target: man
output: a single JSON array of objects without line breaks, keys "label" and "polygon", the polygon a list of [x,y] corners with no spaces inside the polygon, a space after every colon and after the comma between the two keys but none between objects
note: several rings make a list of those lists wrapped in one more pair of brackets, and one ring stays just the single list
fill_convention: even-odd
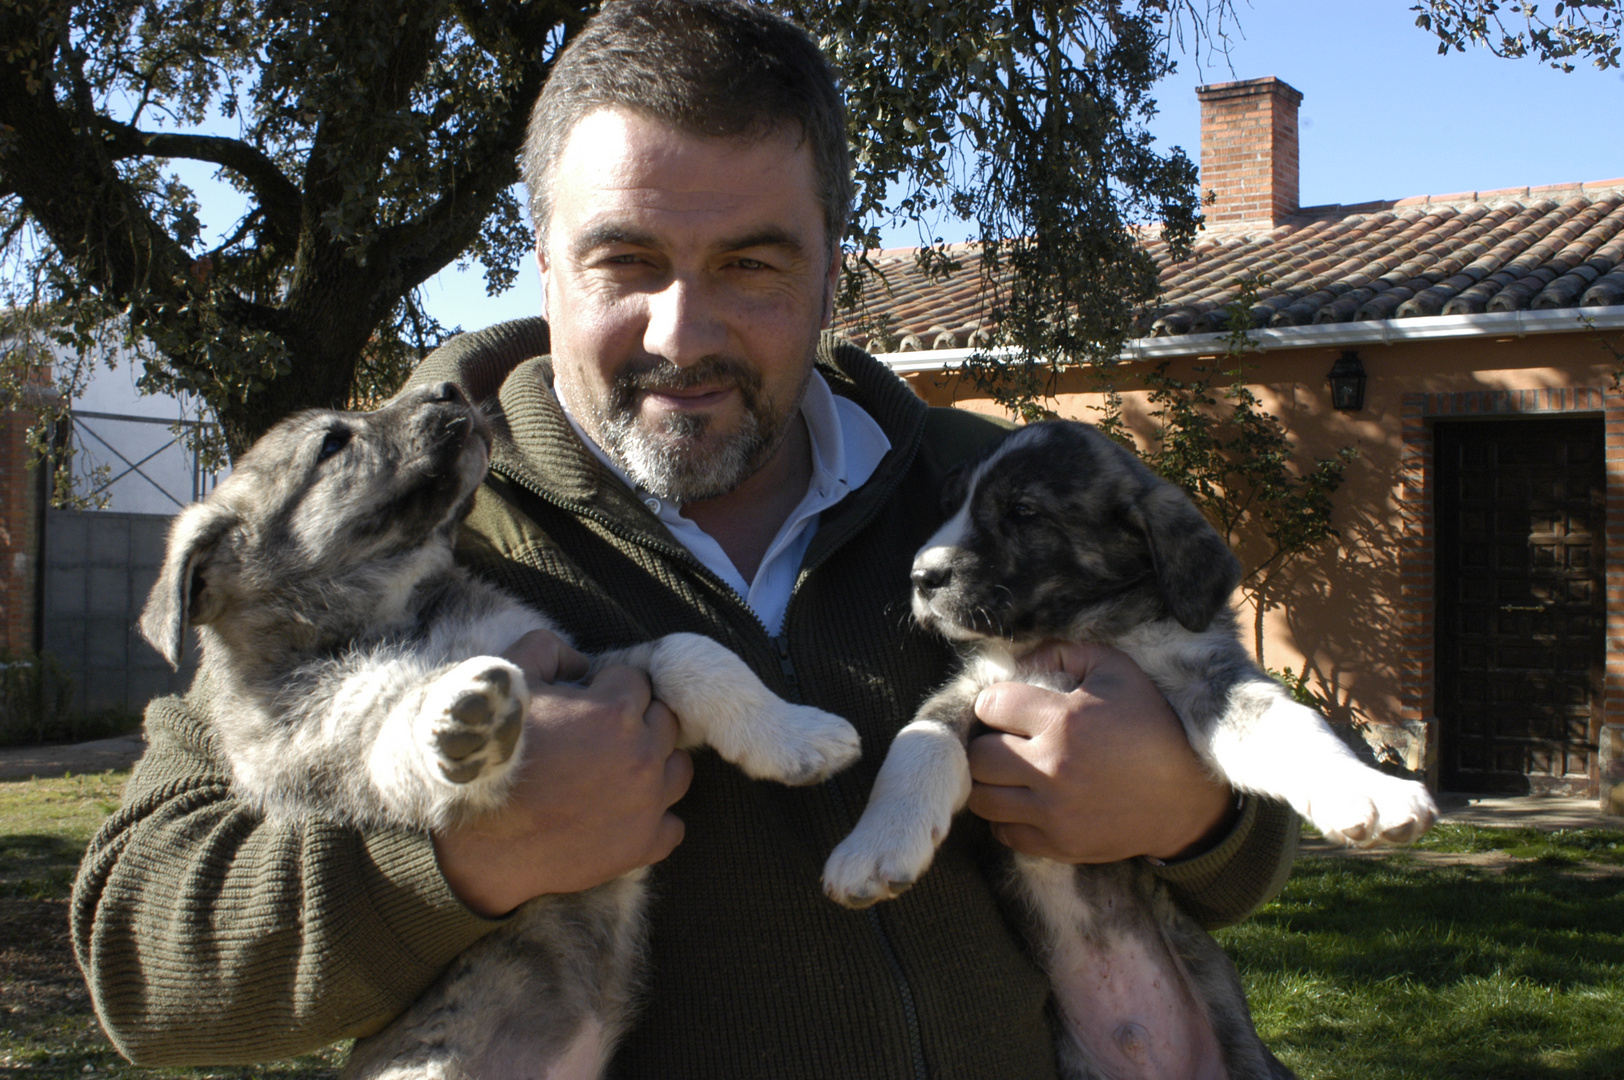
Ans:
[{"label": "man", "polygon": [[826,784],[803,790],[753,782],[712,757],[675,752],[676,722],[636,672],[613,668],[581,687],[582,656],[549,635],[530,635],[511,649],[534,685],[525,777],[510,807],[486,820],[428,837],[260,823],[232,801],[198,718],[207,688],[150,710],[151,747],[125,803],[88,853],[75,898],[75,937],[103,1022],[125,1053],[151,1062],[261,1060],[377,1029],[421,992],[449,960],[527,898],[587,887],[653,863],[651,971],[642,1008],[609,1073],[627,1077],[1037,1077],[1054,1075],[1044,981],[997,902],[991,877],[999,844],[1077,862],[1151,857],[1187,905],[1209,921],[1235,920],[1279,887],[1296,825],[1288,811],[1235,799],[1204,775],[1161,696],[1119,653],[1061,646],[1054,659],[1084,679],[1070,696],[1012,684],[987,692],[978,711],[992,731],[971,746],[975,793],[929,874],[902,899],[861,912],[844,911],[820,895],[821,862],[853,824],[890,738],[952,667],[952,651],[905,619],[910,557],[939,522],[942,477],[999,431],[971,414],[927,409],[871,357],[825,342],[851,185],[839,98],[825,63],[805,35],[760,9],[719,0],[626,0],[606,7],[559,61],[533,119],[526,161],[550,333],[535,320],[462,337],[424,362],[413,383],[453,378],[494,411],[498,436],[492,471],[466,526],[462,557],[563,623],[587,651],[686,629],[733,647],[776,690],[848,717],[864,737],[864,762]]}]

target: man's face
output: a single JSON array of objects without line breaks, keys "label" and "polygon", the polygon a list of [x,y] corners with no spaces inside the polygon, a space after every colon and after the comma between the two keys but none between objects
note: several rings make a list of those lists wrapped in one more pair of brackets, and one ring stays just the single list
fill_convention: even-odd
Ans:
[{"label": "man's face", "polygon": [[830,259],[810,149],[791,131],[751,141],[694,137],[628,111],[604,108],[578,120],[554,170],[548,239],[538,251],[552,342],[556,389],[578,421],[635,481],[662,497],[685,503],[730,492],[770,458],[794,420],[812,368],[817,335],[830,320],[837,261]]}]

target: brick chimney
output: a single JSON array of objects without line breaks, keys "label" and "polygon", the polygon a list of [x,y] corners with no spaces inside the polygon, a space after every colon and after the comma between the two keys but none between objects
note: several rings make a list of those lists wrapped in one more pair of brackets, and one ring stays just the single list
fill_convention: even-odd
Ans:
[{"label": "brick chimney", "polygon": [[1201,110],[1200,185],[1203,194],[1215,192],[1217,201],[1205,209],[1208,229],[1246,226],[1270,228],[1299,209],[1298,134],[1298,108],[1303,94],[1274,76],[1197,87]]}]

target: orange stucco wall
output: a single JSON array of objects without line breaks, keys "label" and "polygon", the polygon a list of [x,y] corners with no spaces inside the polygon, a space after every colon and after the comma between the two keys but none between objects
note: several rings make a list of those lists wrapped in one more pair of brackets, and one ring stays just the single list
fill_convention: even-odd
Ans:
[{"label": "orange stucco wall", "polygon": [[[1604,394],[1612,401],[1613,373],[1622,365],[1593,335],[1582,332],[1505,340],[1478,338],[1437,342],[1355,346],[1369,377],[1363,410],[1342,414],[1330,409],[1327,373],[1346,346],[1250,353],[1248,380],[1268,408],[1286,424],[1302,461],[1351,445],[1360,451],[1335,497],[1335,521],[1342,539],[1284,572],[1282,600],[1265,614],[1265,660],[1271,668],[1307,669],[1314,686],[1334,703],[1332,720],[1392,724],[1428,718],[1432,707],[1414,659],[1420,642],[1430,635],[1430,596],[1411,594],[1407,621],[1403,599],[1416,565],[1413,543],[1408,568],[1401,554],[1416,532],[1417,488],[1406,504],[1406,421],[1407,395],[1412,448],[1417,437],[1416,395],[1591,388],[1599,392],[1579,398],[1595,414]],[[908,380],[926,401],[994,412],[997,408],[950,375],[911,375]],[[1064,416],[1089,420],[1100,397],[1088,392],[1093,377],[1076,373],[1062,378],[1053,407]],[[1118,367],[1115,384],[1125,397],[1125,411],[1142,437],[1150,433],[1139,396],[1133,392],[1136,364]],[[1175,359],[1173,371],[1188,371],[1197,358]],[[1253,611],[1242,606],[1241,621],[1250,629]]]}]

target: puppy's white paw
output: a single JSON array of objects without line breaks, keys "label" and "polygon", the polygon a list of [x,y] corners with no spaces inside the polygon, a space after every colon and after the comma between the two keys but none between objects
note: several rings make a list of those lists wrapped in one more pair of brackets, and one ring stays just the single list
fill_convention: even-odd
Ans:
[{"label": "puppy's white paw", "polygon": [[494,657],[477,657],[461,663],[434,681],[419,723],[419,743],[433,774],[458,785],[501,779],[512,767],[530,697],[522,670],[512,663]]},{"label": "puppy's white paw", "polygon": [[1438,815],[1435,803],[1423,784],[1388,776],[1371,769],[1365,769],[1347,782],[1331,782],[1309,799],[1305,817],[1331,841],[1360,847],[1407,843],[1420,837],[1435,821]]},{"label": "puppy's white paw", "polygon": [[736,745],[722,745],[727,739],[721,735],[713,735],[719,752],[753,778],[775,781],[790,785],[803,785],[818,782],[848,766],[860,756],[860,739],[854,727],[843,718],[816,708],[777,701],[760,715],[757,723],[735,729]]},{"label": "puppy's white paw", "polygon": [[831,899],[849,908],[860,909],[904,894],[930,866],[937,848],[951,826],[951,815],[934,816],[918,802],[913,804],[871,805],[851,834],[834,849],[826,863],[823,876],[824,891]]}]

